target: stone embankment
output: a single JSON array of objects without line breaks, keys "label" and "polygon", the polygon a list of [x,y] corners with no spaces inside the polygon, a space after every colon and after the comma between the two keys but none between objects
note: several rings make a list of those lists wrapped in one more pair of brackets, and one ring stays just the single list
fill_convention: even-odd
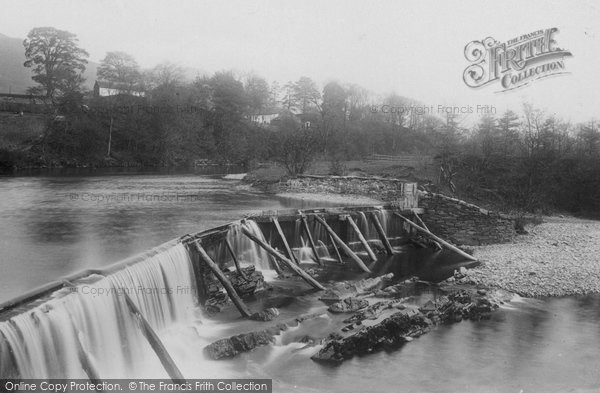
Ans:
[{"label": "stone embankment", "polygon": [[467,202],[439,194],[420,192],[419,207],[425,209],[422,218],[432,232],[438,236],[459,245],[476,246],[486,244],[503,243],[512,241],[516,233],[514,221],[512,218],[497,212],[489,211]]}]

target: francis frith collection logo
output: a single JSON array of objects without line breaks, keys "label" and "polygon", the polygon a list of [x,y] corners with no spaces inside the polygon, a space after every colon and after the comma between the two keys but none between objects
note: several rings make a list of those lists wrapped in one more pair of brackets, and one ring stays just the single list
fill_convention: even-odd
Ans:
[{"label": "francis frith collection logo", "polygon": [[465,57],[471,64],[464,70],[463,79],[468,87],[478,88],[497,82],[501,85],[501,91],[507,91],[525,86],[536,80],[550,76],[566,73],[565,66],[565,58],[573,56],[569,51],[558,47],[555,36],[558,32],[558,28],[551,28],[540,30],[514,38],[502,43],[490,37],[486,38],[481,41],[473,41],[466,45],[464,52]]}]

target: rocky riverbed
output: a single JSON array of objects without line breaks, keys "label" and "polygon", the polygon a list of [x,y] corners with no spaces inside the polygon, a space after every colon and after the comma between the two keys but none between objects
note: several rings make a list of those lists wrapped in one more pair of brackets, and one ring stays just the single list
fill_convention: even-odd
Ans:
[{"label": "rocky riverbed", "polygon": [[541,225],[526,228],[529,234],[519,236],[511,243],[474,247],[474,256],[483,261],[482,265],[468,272],[469,280],[477,284],[504,289],[527,297],[560,296],[600,293],[600,222],[569,217],[547,217]]},{"label": "rocky riverbed", "polygon": [[465,269],[461,268],[454,276],[456,280],[439,284],[419,280],[415,277],[402,281],[395,281],[392,273],[355,281],[345,281],[328,284],[329,288],[320,295],[319,300],[329,305],[326,312],[301,316],[286,322],[274,320],[280,314],[275,308],[272,317],[262,320],[274,322],[266,327],[220,339],[206,346],[204,350],[206,356],[215,360],[234,357],[242,353],[252,351],[259,347],[276,344],[276,336],[301,322],[325,316],[330,322],[329,329],[311,331],[310,336],[297,336],[294,341],[305,344],[305,347],[316,347],[311,359],[320,362],[338,364],[357,355],[364,355],[382,350],[396,349],[442,324],[456,323],[464,319],[478,320],[489,318],[491,312],[513,296],[497,291],[490,292],[465,283]]}]

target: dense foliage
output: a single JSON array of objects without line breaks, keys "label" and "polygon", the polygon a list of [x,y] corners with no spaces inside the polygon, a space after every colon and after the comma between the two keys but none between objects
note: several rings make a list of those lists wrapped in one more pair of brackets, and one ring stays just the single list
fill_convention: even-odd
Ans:
[{"label": "dense foliage", "polygon": [[[62,89],[44,137],[37,147],[45,160],[57,162],[78,162],[96,165],[127,163],[138,165],[187,165],[199,159],[248,165],[254,162],[271,161],[280,163],[292,176],[304,172],[317,157],[331,161],[337,173],[344,160],[357,160],[373,154],[399,155],[405,153],[426,155],[434,158],[433,170],[428,173],[413,173],[422,182],[433,181],[446,192],[469,198],[481,199],[528,211],[558,208],[580,213],[597,214],[600,210],[600,133],[595,122],[575,125],[567,124],[526,104],[520,114],[512,112],[482,116],[477,123],[468,128],[460,125],[460,119],[445,113],[423,111],[423,105],[399,95],[377,98],[360,86],[330,82],[321,89],[313,80],[304,76],[288,84],[270,83],[256,75],[240,77],[232,72],[219,72],[187,81],[182,69],[168,62],[145,72],[129,54],[109,51],[99,68],[98,77],[128,88],[118,94],[93,98],[78,89]],[[76,38],[68,32],[58,32],[67,38],[75,54],[82,56],[85,52],[71,45]],[[30,35],[29,53],[33,51],[34,38],[43,32],[34,29]],[[130,94],[133,88],[145,90],[143,95]],[[268,122],[256,115],[270,115]],[[75,70],[78,61],[73,59]]]}]

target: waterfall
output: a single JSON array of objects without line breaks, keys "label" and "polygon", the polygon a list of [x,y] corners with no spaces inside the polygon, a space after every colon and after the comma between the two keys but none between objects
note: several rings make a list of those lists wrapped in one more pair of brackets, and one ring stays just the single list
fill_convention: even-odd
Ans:
[{"label": "waterfall", "polygon": [[331,258],[327,245],[321,240],[318,240],[316,245],[317,251],[320,257],[325,258]]},{"label": "waterfall", "polygon": [[403,221],[394,216],[393,211],[385,209],[377,209],[375,212],[388,238],[392,244],[392,246],[397,245],[399,240],[405,239],[408,234],[407,230]]},{"label": "waterfall", "polygon": [[302,263],[317,263],[315,262],[314,261],[314,254],[310,246],[306,243],[305,243],[304,239],[301,239],[303,243],[302,246],[296,249],[297,253],[297,259]]},{"label": "waterfall", "polygon": [[376,239],[378,238],[377,234],[372,226],[372,224],[364,212],[360,211],[358,214],[358,218],[357,225],[362,233],[366,240]]},{"label": "waterfall", "polygon": [[317,242],[321,240],[325,242],[328,240],[328,233],[322,225],[315,220],[314,219],[313,224],[313,225],[311,229],[314,241]]},{"label": "waterfall", "polygon": [[241,229],[243,227],[255,236],[261,240],[266,241],[262,232],[257,223],[252,220],[247,220],[242,224],[232,225],[227,234],[227,238],[230,242],[235,253],[242,265],[255,265],[258,270],[272,270],[272,262],[269,254],[253,241],[243,234]]},{"label": "waterfall", "polygon": [[[314,253],[307,240],[300,236],[301,243],[301,247],[296,248],[294,251],[298,260],[304,263],[316,263],[314,260]],[[320,258],[327,258],[332,259],[328,249],[326,244],[322,240],[317,240],[315,246],[318,254]]]},{"label": "waterfall", "polygon": [[[190,321],[195,307],[195,287],[190,259],[186,249],[181,243],[106,276],[91,276],[78,282],[75,287],[62,289],[54,293],[49,300],[34,308],[0,323],[0,340],[5,339],[5,345],[11,348],[13,367],[21,378],[87,378],[80,361],[78,352],[81,347],[101,378],[126,378],[132,375],[145,375],[149,377],[167,377],[157,357],[140,331],[126,304],[124,293],[128,294],[152,327],[158,331],[172,323]],[[0,361],[7,362],[7,357],[2,355]],[[0,370],[7,369],[6,365],[0,364]]]}]

